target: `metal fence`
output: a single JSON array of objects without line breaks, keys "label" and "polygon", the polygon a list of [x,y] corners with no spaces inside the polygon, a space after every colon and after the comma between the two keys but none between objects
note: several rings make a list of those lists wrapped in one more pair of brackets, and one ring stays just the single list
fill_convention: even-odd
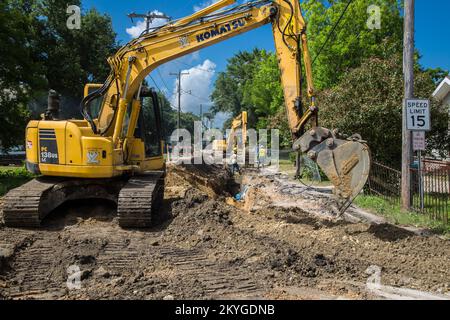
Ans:
[{"label": "metal fence", "polygon": [[[429,214],[432,219],[443,221],[447,223],[450,213],[449,188],[449,183],[450,171],[447,167],[443,169],[425,169],[420,171],[416,169],[411,169],[412,207],[415,211]],[[423,192],[421,192],[421,188],[423,188]]]},{"label": "metal fence", "polygon": [[401,171],[396,170],[377,162],[373,162],[367,186],[369,193],[379,196],[391,202],[400,203],[401,187]]},{"label": "metal fence", "polygon": [[[412,209],[417,212],[427,214],[433,219],[442,221],[448,224],[450,213],[450,199],[449,195],[450,189],[450,166],[443,164],[439,165],[435,163],[431,166],[425,164],[420,171],[417,169],[411,169],[411,189]],[[400,204],[401,186],[401,172],[377,162],[373,162],[367,188],[370,194],[379,196],[395,204]]]}]

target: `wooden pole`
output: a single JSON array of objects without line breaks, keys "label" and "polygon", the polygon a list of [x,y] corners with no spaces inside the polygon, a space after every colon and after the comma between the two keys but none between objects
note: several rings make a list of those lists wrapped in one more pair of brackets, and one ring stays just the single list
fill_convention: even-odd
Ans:
[{"label": "wooden pole", "polygon": [[182,72],[180,69],[178,73],[170,73],[170,75],[173,75],[177,77],[178,81],[177,91],[178,99],[178,108],[177,113],[178,111],[177,122],[177,129],[180,129],[181,123],[181,96],[182,92],[181,83],[181,79],[183,75],[189,75],[189,73],[187,72]]},{"label": "wooden pole", "polygon": [[404,55],[403,59],[404,77],[404,94],[405,102],[403,107],[402,142],[402,177],[401,188],[402,208],[408,211],[411,207],[411,179],[410,175],[411,159],[411,132],[407,130],[406,107],[406,99],[410,99],[414,97],[414,14],[415,0],[404,0]]}]

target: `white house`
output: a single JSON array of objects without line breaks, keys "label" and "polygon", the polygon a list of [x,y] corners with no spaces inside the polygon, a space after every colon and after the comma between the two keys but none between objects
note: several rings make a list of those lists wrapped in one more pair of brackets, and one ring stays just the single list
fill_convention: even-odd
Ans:
[{"label": "white house", "polygon": [[[442,106],[443,108],[447,108],[447,109],[450,115],[450,76],[447,76],[438,86],[432,95]],[[450,122],[449,124],[449,131],[450,129]],[[449,161],[449,159],[446,160]]]},{"label": "white house", "polygon": [[450,106],[450,76],[447,76],[439,85],[435,91],[434,90],[433,96],[437,101],[441,102],[443,106]]}]

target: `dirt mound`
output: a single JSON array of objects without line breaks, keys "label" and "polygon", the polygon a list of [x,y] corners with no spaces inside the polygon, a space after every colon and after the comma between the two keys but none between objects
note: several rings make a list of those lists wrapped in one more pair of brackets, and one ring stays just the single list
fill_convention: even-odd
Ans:
[{"label": "dirt mound", "polygon": [[193,187],[203,192],[213,198],[227,194],[227,188],[230,178],[228,173],[222,166],[210,165],[182,165],[177,165],[179,166],[171,165],[167,165],[166,188],[166,195],[169,197],[184,197],[184,192],[188,189]]}]

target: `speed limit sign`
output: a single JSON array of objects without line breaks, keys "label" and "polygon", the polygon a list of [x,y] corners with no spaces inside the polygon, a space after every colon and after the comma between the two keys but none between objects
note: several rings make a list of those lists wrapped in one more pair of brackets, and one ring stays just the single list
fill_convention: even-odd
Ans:
[{"label": "speed limit sign", "polygon": [[430,104],[429,100],[413,99],[407,99],[406,102],[407,127],[407,130],[416,131],[430,131]]}]

